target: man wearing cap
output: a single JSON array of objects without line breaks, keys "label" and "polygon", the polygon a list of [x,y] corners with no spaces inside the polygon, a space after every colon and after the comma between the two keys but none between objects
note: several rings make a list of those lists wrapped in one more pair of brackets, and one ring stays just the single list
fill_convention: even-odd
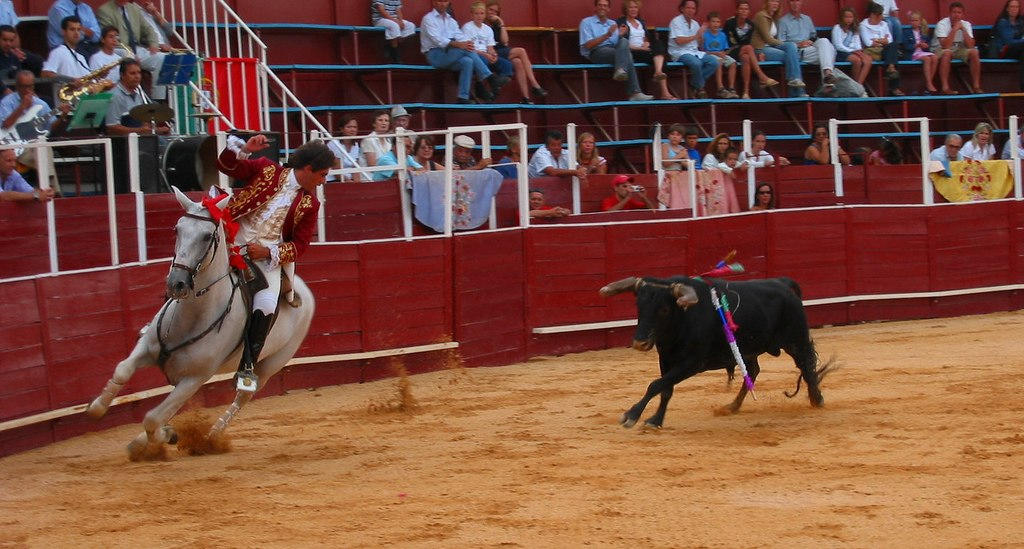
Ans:
[{"label": "man wearing cap", "polygon": [[396,105],[390,110],[391,122],[390,133],[396,133],[396,129],[400,127],[408,131],[408,128],[411,121],[411,117],[407,110],[402,105]]},{"label": "man wearing cap", "polygon": [[479,170],[488,167],[491,163],[491,158],[483,158],[478,161],[473,157],[473,150],[475,146],[475,141],[470,137],[466,135],[459,135],[454,138],[453,161],[453,168],[461,170]]},{"label": "man wearing cap", "polygon": [[644,188],[634,184],[634,178],[626,175],[619,175],[612,179],[611,184],[615,194],[607,197],[602,200],[601,207],[601,211],[639,210],[642,209],[655,209],[655,205],[646,194]]},{"label": "man wearing cap", "polygon": [[562,147],[564,138],[562,133],[553,129],[546,134],[545,146],[539,148],[531,157],[528,164],[528,174],[531,178],[547,176],[552,176],[568,178],[577,177],[582,181],[586,180],[588,169],[582,166],[574,170],[569,169],[569,155]]}]

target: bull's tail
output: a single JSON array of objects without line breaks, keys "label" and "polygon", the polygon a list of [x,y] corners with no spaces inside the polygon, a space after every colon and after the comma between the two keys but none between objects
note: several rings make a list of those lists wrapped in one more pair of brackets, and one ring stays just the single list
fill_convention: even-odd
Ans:
[{"label": "bull's tail", "polygon": [[[836,358],[833,354],[824,364],[817,365],[814,370],[819,383],[819,385],[826,375],[838,368],[838,363],[836,362]],[[798,376],[795,389],[792,393],[788,392],[784,392],[785,396],[789,398],[793,398],[799,394],[804,377],[802,371]]]}]

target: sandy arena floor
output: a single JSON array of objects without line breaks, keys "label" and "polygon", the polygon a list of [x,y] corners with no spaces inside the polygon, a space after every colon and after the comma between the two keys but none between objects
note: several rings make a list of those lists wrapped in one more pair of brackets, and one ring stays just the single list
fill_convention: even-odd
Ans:
[{"label": "sandy arena floor", "polygon": [[663,431],[625,430],[617,424],[621,413],[638,399],[656,372],[656,356],[623,349],[533,360],[508,367],[445,371],[409,378],[418,406],[410,413],[379,409],[397,394],[396,380],[326,388],[256,401],[233,424],[233,452],[192,458],[172,450],[169,462],[128,463],[123,448],[140,427],[127,426],[76,438],[0,460],[0,546],[59,547],[440,547],[567,547],[571,546],[674,547],[832,546],[877,547],[987,547],[1024,545],[1024,490],[1023,311],[949,319],[871,324],[815,330],[821,356],[837,354],[842,367],[824,382],[825,409],[810,409],[804,391],[792,401],[781,394],[793,387],[797,372],[790,361],[764,359],[757,402],[749,399],[737,416],[714,417],[711,410],[732,400],[722,372],[706,373],[678,385]]}]

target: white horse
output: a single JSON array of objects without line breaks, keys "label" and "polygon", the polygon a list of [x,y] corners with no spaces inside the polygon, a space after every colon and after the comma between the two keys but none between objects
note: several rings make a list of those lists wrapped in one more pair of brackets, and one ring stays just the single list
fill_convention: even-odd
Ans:
[{"label": "white horse", "polygon": [[[176,197],[186,213],[177,221],[175,254],[166,283],[169,298],[146,328],[129,356],[118,364],[111,379],[87,409],[89,415],[98,419],[105,414],[113,399],[139,367],[159,365],[173,389],[162,402],[147,413],[143,421],[144,431],[127,446],[132,456],[144,448],[176,442],[177,436],[167,422],[214,374],[232,372],[237,368],[241,356],[243,332],[250,313],[241,295],[240,281],[229,265],[229,250],[223,223],[213,219],[209,210],[173,188]],[[254,370],[261,387],[291,359],[306,335],[314,312],[314,298],[304,282],[297,275],[290,281],[300,305],[295,308],[283,300],[279,302],[277,318],[268,336]],[[210,438],[222,433],[234,416],[252,398],[253,392],[237,391],[234,401],[214,424],[206,437]],[[215,205],[222,211],[229,199],[227,195]]]}]

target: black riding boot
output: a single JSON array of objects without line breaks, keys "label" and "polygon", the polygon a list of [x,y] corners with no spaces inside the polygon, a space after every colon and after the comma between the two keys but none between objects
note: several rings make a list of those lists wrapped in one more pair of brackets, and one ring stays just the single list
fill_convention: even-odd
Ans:
[{"label": "black riding boot", "polygon": [[263,347],[273,319],[273,315],[268,315],[257,309],[252,314],[247,325],[243,345],[243,351],[237,376],[237,389],[245,391],[254,392],[258,385],[258,379],[254,372],[255,365],[258,360]]}]

